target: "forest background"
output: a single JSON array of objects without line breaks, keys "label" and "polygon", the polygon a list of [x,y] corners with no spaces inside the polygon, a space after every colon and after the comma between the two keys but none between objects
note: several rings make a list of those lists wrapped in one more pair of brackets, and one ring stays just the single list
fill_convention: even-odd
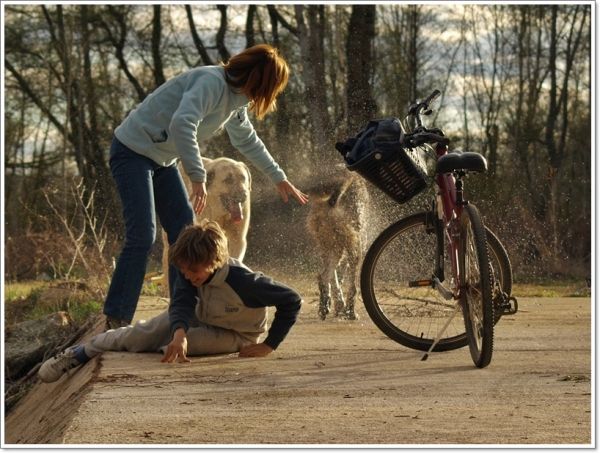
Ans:
[{"label": "forest background", "polygon": [[[371,118],[404,117],[410,104],[439,89],[443,92],[426,124],[443,128],[455,148],[479,152],[488,159],[489,172],[468,179],[467,195],[482,211],[486,224],[499,235],[511,256],[517,282],[590,277],[592,256],[593,3],[509,4],[253,4],[28,4],[3,2],[3,55],[4,73],[3,174],[4,282],[33,279],[43,274],[55,279],[97,278],[107,283],[123,240],[121,208],[108,165],[108,151],[114,130],[131,110],[165,80],[195,66],[217,64],[247,47],[264,42],[277,46],[291,65],[290,83],[278,100],[278,110],[253,123],[263,141],[294,184],[302,190],[326,178],[329,169],[344,162],[333,145],[360,132]],[[261,173],[251,166],[253,181],[251,228],[246,262],[252,267],[297,275],[315,272],[318,261],[304,227],[308,207],[282,203],[276,190]],[[371,187],[368,231],[370,240],[394,219],[427,205],[432,194],[428,191],[400,207]],[[243,159],[223,134],[200,145],[203,156]],[[148,271],[160,268],[161,241],[156,244]]]}]

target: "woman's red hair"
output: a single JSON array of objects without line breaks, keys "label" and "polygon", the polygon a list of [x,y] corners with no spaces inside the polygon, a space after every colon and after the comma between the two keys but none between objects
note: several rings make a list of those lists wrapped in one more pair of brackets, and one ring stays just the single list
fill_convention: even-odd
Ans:
[{"label": "woman's red hair", "polygon": [[277,49],[267,44],[260,44],[249,48],[230,58],[224,67],[228,84],[248,96],[252,103],[249,111],[254,111],[258,119],[262,119],[268,111],[276,109],[276,96],[282,92],[287,84],[289,76],[289,68],[287,63],[279,54]]}]

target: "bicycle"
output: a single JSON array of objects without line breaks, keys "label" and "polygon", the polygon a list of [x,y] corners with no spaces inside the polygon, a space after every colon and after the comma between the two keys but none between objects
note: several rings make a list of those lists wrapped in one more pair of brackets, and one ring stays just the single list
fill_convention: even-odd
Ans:
[{"label": "bicycle", "polygon": [[[425,351],[424,361],[432,351],[449,351],[468,345],[474,364],[481,369],[490,364],[493,350],[494,326],[503,315],[517,313],[519,303],[511,295],[513,280],[512,267],[505,248],[495,234],[485,226],[477,208],[464,198],[465,179],[469,173],[480,173],[488,170],[484,156],[474,152],[448,151],[449,140],[441,129],[424,127],[421,116],[431,114],[430,104],[442,93],[436,89],[428,98],[409,107],[407,118],[413,117],[417,126],[407,134],[397,118],[391,119],[398,130],[397,142],[392,144],[389,135],[379,144],[369,143],[371,149],[366,156],[353,161],[348,151],[370,140],[374,143],[378,135],[376,129],[361,134],[344,146],[335,146],[344,155],[347,168],[360,174],[399,203],[404,203],[429,186],[426,165],[417,150],[424,150],[435,158],[434,186],[437,190],[427,210],[405,217],[387,227],[371,244],[363,260],[360,277],[361,295],[367,312],[377,327],[391,339],[409,348]],[[462,310],[462,321],[455,315]]]}]

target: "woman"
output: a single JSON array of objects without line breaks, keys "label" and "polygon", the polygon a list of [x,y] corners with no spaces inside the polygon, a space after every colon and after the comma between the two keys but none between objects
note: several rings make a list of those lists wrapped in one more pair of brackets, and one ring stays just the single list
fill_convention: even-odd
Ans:
[{"label": "woman", "polygon": [[[158,88],[131,112],[120,126],[116,128],[110,151],[110,166],[121,198],[126,229],[126,241],[117,263],[104,307],[106,318],[105,331],[130,324],[135,312],[145,275],[148,258],[156,236],[156,214],[167,234],[169,243],[173,244],[184,227],[192,222],[194,217],[203,211],[206,201],[206,173],[202,163],[198,142],[207,139],[225,127],[232,144],[275,184],[285,203],[290,193],[300,204],[307,204],[308,198],[291,184],[257,135],[248,118],[248,112],[254,112],[259,120],[276,107],[276,97],[286,86],[289,75],[288,65],[273,46],[262,44],[247,49],[220,66],[208,66],[191,69],[168,81]],[[184,170],[192,182],[192,191],[189,199],[176,162],[177,157],[181,160]],[[169,286],[172,294],[178,271],[170,265],[169,274]]]}]

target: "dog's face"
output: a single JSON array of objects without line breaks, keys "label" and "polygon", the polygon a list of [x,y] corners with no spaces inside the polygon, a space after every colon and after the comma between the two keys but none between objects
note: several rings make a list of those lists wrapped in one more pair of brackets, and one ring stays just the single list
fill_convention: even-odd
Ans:
[{"label": "dog's face", "polygon": [[249,202],[251,184],[250,173],[246,165],[240,162],[234,162],[230,160],[215,160],[215,162],[207,168],[207,189],[209,196],[213,196],[219,200],[223,210],[229,213],[233,223],[240,223],[244,218],[245,207]]}]

